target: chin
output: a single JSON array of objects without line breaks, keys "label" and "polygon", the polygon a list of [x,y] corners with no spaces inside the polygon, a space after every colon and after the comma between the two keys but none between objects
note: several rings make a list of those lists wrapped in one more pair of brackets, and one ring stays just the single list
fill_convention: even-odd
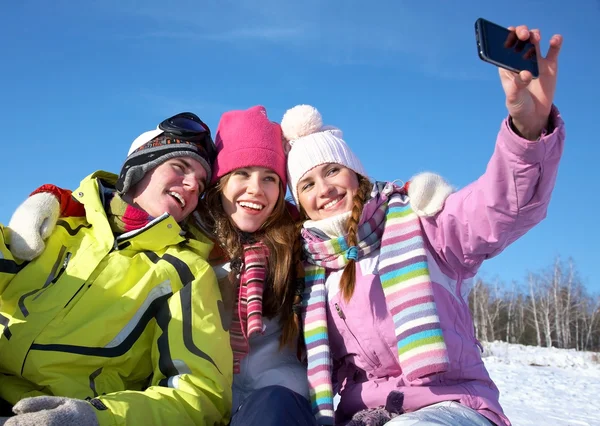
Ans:
[{"label": "chin", "polygon": [[167,211],[167,213],[168,213],[178,222],[182,221],[185,216],[181,211],[174,211],[176,212],[171,211]]},{"label": "chin", "polygon": [[324,219],[326,219],[343,214],[349,211],[351,211],[347,209],[337,209],[333,211],[328,211],[321,214],[321,218]]},{"label": "chin", "polygon": [[320,215],[322,218],[326,218],[334,216],[340,213],[341,210],[336,209],[334,210],[322,210],[320,211]]},{"label": "chin", "polygon": [[260,227],[261,226],[243,226],[239,228],[242,232],[251,233],[253,233],[257,231]]},{"label": "chin", "polygon": [[240,224],[236,223],[237,228],[241,231],[243,232],[252,233],[256,232],[260,227],[263,224],[251,223],[242,223]]}]

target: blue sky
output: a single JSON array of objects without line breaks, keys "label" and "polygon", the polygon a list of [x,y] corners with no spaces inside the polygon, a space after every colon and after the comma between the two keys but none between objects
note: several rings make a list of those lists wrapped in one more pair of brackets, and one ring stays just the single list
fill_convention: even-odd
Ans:
[{"label": "blue sky", "polygon": [[285,0],[176,1],[86,0],[22,1],[3,4],[0,43],[3,59],[0,68],[0,123],[5,137],[2,146],[4,198],[0,208],[0,222],[7,223],[13,210],[36,187],[47,182],[74,189],[82,178],[98,168],[117,172],[134,138],[169,115],[186,110],[196,112],[215,131],[221,113],[262,103],[277,122],[288,108],[300,103],[309,103],[320,109],[326,123],[338,125],[374,179],[406,179],[424,169],[442,174],[458,188],[466,185],[484,172],[502,119],[506,116],[504,96],[494,67],[477,59],[473,23],[480,16],[506,26],[524,23],[542,30],[544,52],[551,34],[560,33],[564,36],[556,101],[568,126],[566,147],[547,219],[482,268],[483,278],[522,282],[528,271],[537,272],[551,265],[556,256],[573,258],[582,279],[592,293],[600,293],[598,209],[600,93],[599,73],[600,0],[561,1],[557,0],[487,2],[481,1],[376,1],[322,0],[289,1]]}]

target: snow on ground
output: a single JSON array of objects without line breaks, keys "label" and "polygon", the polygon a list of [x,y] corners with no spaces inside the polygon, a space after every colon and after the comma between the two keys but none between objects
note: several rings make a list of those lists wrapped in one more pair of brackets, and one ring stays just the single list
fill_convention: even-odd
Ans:
[{"label": "snow on ground", "polygon": [[[497,341],[492,343],[483,343],[485,349],[483,359],[487,369],[500,391],[500,401],[505,412],[514,426],[600,426],[600,354],[570,350],[509,344]],[[337,406],[338,395],[334,400]]]},{"label": "snow on ground", "polygon": [[540,425],[571,425],[575,426],[600,425],[600,355],[589,352],[508,344],[501,342],[485,343],[484,362],[492,378],[502,393],[500,400],[506,414],[515,426]]}]

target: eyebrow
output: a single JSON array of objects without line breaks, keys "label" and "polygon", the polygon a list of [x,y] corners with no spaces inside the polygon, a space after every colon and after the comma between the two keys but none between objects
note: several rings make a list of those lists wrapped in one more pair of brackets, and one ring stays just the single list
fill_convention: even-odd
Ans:
[{"label": "eyebrow", "polygon": [[[179,158],[178,161],[180,161],[186,168],[186,172],[190,170],[193,170],[193,168],[190,162],[183,158]],[[206,176],[205,176],[200,179],[199,178],[199,182],[203,185],[203,188],[206,184]]]},{"label": "eyebrow", "polygon": [[190,163],[186,160],[183,158],[179,158],[178,160],[182,163],[183,163],[185,167],[189,169],[192,168]]},{"label": "eyebrow", "polygon": [[302,179],[298,182],[296,187],[298,187],[307,182],[311,180],[310,176]]}]

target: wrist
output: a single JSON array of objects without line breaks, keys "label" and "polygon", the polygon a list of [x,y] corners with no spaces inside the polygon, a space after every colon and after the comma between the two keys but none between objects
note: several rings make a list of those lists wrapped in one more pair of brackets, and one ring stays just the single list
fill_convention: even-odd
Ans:
[{"label": "wrist", "polygon": [[511,116],[509,118],[509,125],[512,130],[519,136],[527,140],[532,141],[537,141],[543,133],[547,133],[549,122],[549,117],[545,120],[539,123],[534,124],[528,123],[527,125],[522,123],[517,119]]}]

